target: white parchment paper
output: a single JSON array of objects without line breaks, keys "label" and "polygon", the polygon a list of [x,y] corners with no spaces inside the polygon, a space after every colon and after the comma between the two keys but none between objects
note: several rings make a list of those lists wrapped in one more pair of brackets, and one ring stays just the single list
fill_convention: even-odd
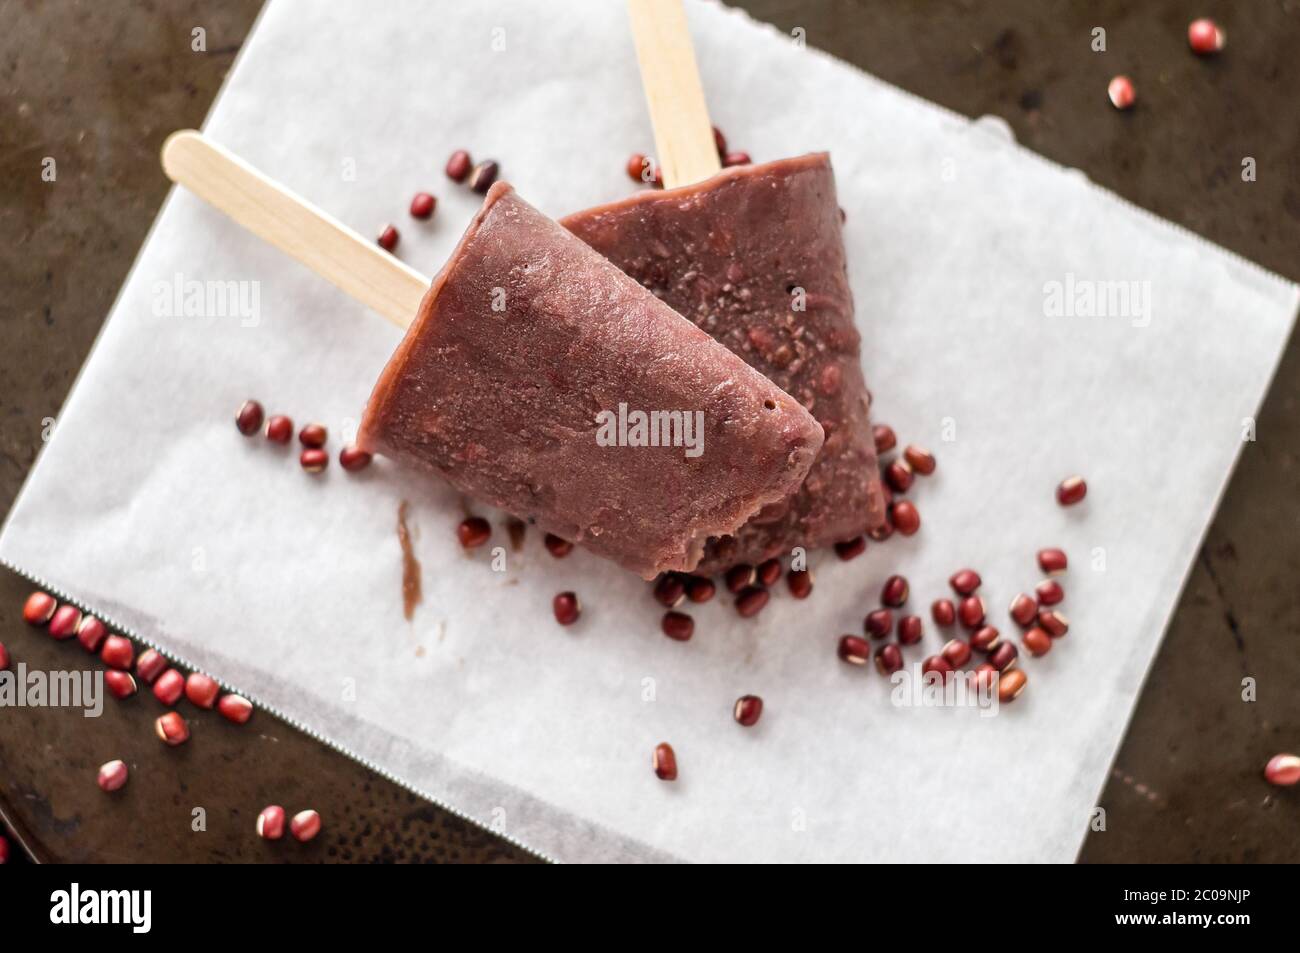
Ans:
[{"label": "white parchment paper", "polygon": [[[303,475],[292,454],[237,435],[230,418],[246,396],[346,437],[399,333],[183,191],[170,197],[0,539],[0,557],[433,798],[556,860],[1072,860],[1149,663],[1296,313],[1297,288],[1140,211],[1015,145],[996,123],[967,123],[719,6],[690,3],[689,12],[712,113],[734,143],[761,160],[829,148],[837,173],[865,363],[879,418],[938,453],[940,471],[915,489],[925,526],[846,565],[818,553],[815,597],[798,604],[781,589],[758,621],[740,621],[724,599],[699,609],[693,642],[667,641],[644,583],[582,552],[555,562],[534,535],[494,573],[486,551],[464,556],[453,541],[462,501],[381,461],[364,474]],[[452,148],[497,158],[523,196],[555,216],[627,193],[624,158],[653,144],[621,3],[271,2],[205,126],[209,135],[367,234],[387,220],[402,229],[401,256],[432,275],[478,203],[440,173]],[[885,680],[835,660],[837,636],[858,630],[888,573],[906,573],[928,633],[912,662],[940,647],[926,608],[956,567],[977,566],[997,625],[1011,596],[1038,581],[1033,552],[1047,544],[1068,549],[1070,634],[1045,659],[1026,662],[1030,688],[997,716],[891,705]],[[1149,309],[1114,317],[1049,317],[1044,287],[1069,280],[1148,282]],[[159,316],[157,296],[179,280],[258,282],[259,315]],[[426,596],[412,624],[402,619],[396,509],[410,499]],[[581,624],[562,630],[550,618],[551,595],[572,587],[586,602]],[[650,774],[650,749],[663,739],[676,746],[682,777],[669,786]],[[1076,470],[1090,479],[1087,502],[1067,512],[1053,502],[1055,483]],[[730,720],[734,698],[759,693],[767,711],[752,731]],[[440,196],[434,222],[414,223],[404,209],[419,188]]]}]

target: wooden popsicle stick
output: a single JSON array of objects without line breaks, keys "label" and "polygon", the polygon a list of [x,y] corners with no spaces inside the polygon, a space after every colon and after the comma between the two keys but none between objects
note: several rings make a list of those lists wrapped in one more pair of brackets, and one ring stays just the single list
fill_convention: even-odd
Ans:
[{"label": "wooden popsicle stick", "polygon": [[658,161],[666,189],[694,183],[715,175],[721,167],[684,10],[681,0],[627,0],[640,71],[653,126]]},{"label": "wooden popsicle stick", "polygon": [[194,130],[181,130],[168,137],[161,150],[162,168],[171,180],[186,187],[239,224],[303,264],[358,301],[405,329],[414,317],[431,280],[270,178]]}]

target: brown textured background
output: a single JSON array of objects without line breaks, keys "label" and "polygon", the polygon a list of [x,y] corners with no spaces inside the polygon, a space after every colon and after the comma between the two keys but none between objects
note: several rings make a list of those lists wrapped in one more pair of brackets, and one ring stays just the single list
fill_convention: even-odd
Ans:
[{"label": "brown textured background", "polygon": [[[913,0],[748,0],[740,5],[785,30],[803,26],[809,41],[898,85],[967,115],[1000,114],[1024,143],[1143,206],[1294,280],[1300,280],[1300,0],[1096,2]],[[117,3],[0,0],[0,206],[3,345],[0,349],[0,510],[9,508],[39,448],[43,417],[55,417],[167,190],[155,156],[169,130],[200,124],[261,3],[254,0]],[[1263,784],[1261,766],[1274,752],[1300,749],[1300,654],[1294,649],[1300,624],[1300,493],[1299,354],[1293,340],[1197,562],[1149,678],[1103,797],[1108,831],[1088,835],[1082,861],[1300,861],[1300,797]],[[0,710],[0,810],[21,842],[41,859],[125,861],[382,860],[491,861],[529,859],[527,854],[421,800],[261,712],[243,729],[187,707],[196,744],[165,750],[151,734],[158,703],[145,695],[123,704],[109,699],[102,719],[50,708]],[[80,647],[57,643],[23,625],[18,611],[30,584],[0,571],[0,641],[31,668],[61,668]],[[272,802],[321,810],[325,831],[312,845],[262,843],[252,833],[257,810]],[[1227,51],[1203,61],[1186,49],[1185,26],[1197,15],[1214,15],[1229,33]],[[1133,113],[1118,116],[1104,99],[1107,80],[1118,71],[1134,76],[1140,101]],[[93,782],[98,764],[115,756],[133,765],[130,784],[110,799]],[[1257,703],[1240,702],[1239,682],[1244,675],[1261,676]],[[1107,28],[1109,53],[1096,55],[1087,48],[1092,27]],[[1258,182],[1240,182],[1243,156],[1258,160]],[[208,52],[190,52],[190,30],[206,28]],[[40,181],[44,156],[58,160],[58,183]],[[195,808],[202,808],[207,830],[192,830]],[[743,129],[727,131],[743,148]]]}]

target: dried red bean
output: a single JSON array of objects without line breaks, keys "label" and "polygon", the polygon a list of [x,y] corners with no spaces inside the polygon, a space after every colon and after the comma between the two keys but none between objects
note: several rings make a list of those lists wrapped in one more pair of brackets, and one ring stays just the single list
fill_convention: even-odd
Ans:
[{"label": "dried red bean", "polygon": [[888,676],[902,669],[904,663],[901,651],[898,645],[890,643],[879,646],[875,654],[875,665],[880,674]]},{"label": "dried red bean", "polygon": [[977,572],[971,569],[962,569],[953,574],[949,580],[950,585],[955,592],[963,596],[971,596],[982,584],[981,578]]},{"label": "dried red bean", "polygon": [[469,187],[474,191],[480,194],[485,194],[496,180],[499,174],[499,166],[497,162],[492,160],[487,160],[476,165],[470,173],[468,181]]},{"label": "dried red bean", "polygon": [[84,615],[76,629],[76,637],[84,649],[92,654],[97,653],[107,635],[107,630],[103,622],[91,615]]},{"label": "dried red bean", "polygon": [[958,618],[967,629],[975,629],[982,625],[986,617],[986,605],[980,597],[972,595],[962,599],[958,606]]},{"label": "dried red bean", "polygon": [[936,468],[936,461],[934,455],[929,451],[911,443],[904,450],[904,459],[916,473],[927,476],[933,474]]},{"label": "dried red bean", "polygon": [[645,184],[642,176],[644,171],[647,167],[645,163],[647,158],[642,154],[638,153],[633,153],[629,157],[625,165],[625,170],[628,176],[631,180],[640,184]]},{"label": "dried red bean", "polygon": [[300,464],[303,470],[309,473],[316,474],[325,470],[329,461],[329,456],[323,449],[315,448],[307,448],[300,453]]},{"label": "dried red bean", "polygon": [[563,626],[567,626],[576,622],[581,614],[581,608],[579,600],[575,593],[567,591],[556,595],[553,600],[553,611],[556,621]]},{"label": "dried red bean", "polygon": [[391,252],[395,249],[400,239],[400,233],[393,225],[389,224],[382,228],[376,240],[378,245],[385,250]]},{"label": "dried red bean", "polygon": [[274,443],[284,444],[293,439],[293,420],[281,414],[277,414],[266,419],[266,439]]},{"label": "dried red bean", "polygon": [[1045,630],[1036,626],[1029,629],[1023,634],[1022,639],[1025,648],[1031,656],[1038,657],[1045,655],[1051,650],[1052,638]]},{"label": "dried red bean", "polygon": [[32,625],[44,625],[50,621],[58,607],[57,600],[52,596],[44,592],[37,591],[32,593],[26,600],[23,610],[23,617],[26,622]]},{"label": "dried red bean", "polygon": [[862,638],[850,635],[845,635],[840,638],[837,648],[837,655],[841,660],[854,665],[865,665],[871,656],[871,650],[868,642]]},{"label": "dried red bean", "polygon": [[1222,50],[1226,43],[1226,36],[1213,20],[1206,18],[1199,18],[1190,23],[1188,29],[1188,40],[1190,48],[1196,53],[1203,56],[1214,54]]},{"label": "dried red bean", "polygon": [[168,746],[178,746],[186,742],[189,738],[189,729],[185,720],[180,714],[173,710],[166,713],[158,718],[155,722],[155,731],[160,740],[164,741]]},{"label": "dried red bean", "polygon": [[914,472],[909,464],[904,460],[895,459],[886,466],[884,473],[885,482],[897,493],[904,493],[908,491],[914,482]]},{"label": "dried red bean", "polygon": [[242,696],[233,693],[222,696],[217,703],[217,710],[228,720],[236,724],[244,724],[250,719],[253,711],[252,703]]},{"label": "dried red bean", "polygon": [[956,619],[955,608],[951,600],[944,598],[933,601],[931,608],[932,618],[937,625],[944,627],[952,625]]},{"label": "dried red bean", "polygon": [[135,680],[129,673],[109,668],[104,674],[105,684],[109,691],[115,698],[124,699],[133,696],[137,691],[137,684]]},{"label": "dried red bean", "polygon": [[256,830],[259,837],[268,840],[277,840],[283,837],[285,826],[285,811],[280,805],[271,805],[266,807],[260,812],[256,821]]},{"label": "dried red bean", "polygon": [[897,438],[894,431],[890,426],[883,424],[878,424],[873,426],[873,435],[875,447],[878,454],[882,454],[891,450],[897,445]]},{"label": "dried red bean", "polygon": [[810,570],[790,570],[787,575],[787,587],[792,596],[797,599],[806,599],[811,593],[813,589],[813,578]]},{"label": "dried red bean", "polygon": [[369,452],[362,450],[356,445],[344,447],[339,454],[339,463],[344,470],[350,472],[356,472],[364,469],[369,466],[372,461],[372,456]]},{"label": "dried red bean", "polygon": [[880,525],[869,530],[867,534],[870,539],[877,542],[882,542],[890,538],[896,529],[891,521],[889,512],[886,518]]},{"label": "dried red bean", "polygon": [[564,558],[570,554],[574,544],[548,532],[544,537],[544,546],[551,556],[558,559]]},{"label": "dried red bean", "polygon": [[1300,756],[1293,754],[1284,753],[1273,756],[1267,764],[1264,772],[1266,780],[1271,784],[1278,786],[1293,786],[1300,782]]},{"label": "dried red bean", "polygon": [[168,662],[166,658],[154,649],[150,648],[141,653],[135,663],[136,675],[147,684],[153,684],[168,667]]},{"label": "dried red bean", "polygon": [[743,151],[735,151],[726,154],[722,159],[722,164],[724,168],[751,164],[752,160],[749,154]]},{"label": "dried red bean", "polygon": [[927,658],[922,665],[922,673],[923,677],[932,673],[936,673],[945,679],[953,670],[951,665],[941,654]]},{"label": "dried red bean", "polygon": [[893,505],[891,514],[894,527],[904,536],[912,536],[919,530],[921,523],[919,512],[914,504],[906,500],[900,500]]},{"label": "dried red bean", "polygon": [[105,762],[99,769],[97,779],[98,786],[105,792],[112,792],[118,790],[125,785],[128,779],[128,769],[126,763],[120,760]]},{"label": "dried red bean", "polygon": [[153,685],[152,691],[156,698],[165,705],[172,706],[179,700],[185,689],[185,679],[177,669],[170,668],[159,676]]},{"label": "dried red bean", "polygon": [[671,639],[678,641],[687,641],[692,637],[694,629],[693,618],[689,615],[681,612],[669,611],[663,617],[661,625],[663,633]]},{"label": "dried red bean", "polygon": [[867,545],[865,537],[859,536],[849,540],[835,543],[834,548],[837,555],[842,561],[848,561],[853,559],[865,552]]},{"label": "dried red bean", "polygon": [[1038,612],[1037,600],[1027,594],[1021,593],[1014,598],[1009,607],[1009,614],[1013,621],[1022,627],[1029,625],[1034,619]]},{"label": "dried red bean", "polygon": [[219,690],[219,685],[214,679],[202,673],[191,672],[186,679],[184,687],[185,695],[191,704],[203,709],[213,709]]},{"label": "dried red bean", "polygon": [[992,651],[1000,641],[1000,633],[998,629],[992,626],[983,626],[973,633],[970,639],[971,646],[978,651],[987,652]]},{"label": "dried red bean", "polygon": [[328,436],[327,430],[323,425],[316,423],[309,423],[303,427],[299,433],[299,441],[304,447],[319,448],[325,446]]},{"label": "dried red bean", "polygon": [[958,639],[953,639],[946,643],[941,650],[942,657],[955,669],[963,668],[969,661],[972,654],[970,645],[965,641]]},{"label": "dried red bean", "polygon": [[754,695],[746,695],[737,699],[733,708],[733,716],[735,721],[742,726],[751,727],[758,722],[763,710],[763,703],[761,697]]},{"label": "dried red bean", "polygon": [[468,152],[464,150],[456,150],[451,155],[445,167],[445,174],[455,182],[462,183],[468,176],[472,167],[472,161]]},{"label": "dried red bean", "polygon": [[458,524],[456,532],[459,543],[464,549],[473,549],[482,546],[491,538],[491,524],[483,517],[467,517]]},{"label": "dried red bean", "polygon": [[1065,597],[1064,591],[1059,582],[1054,579],[1048,579],[1038,584],[1035,589],[1035,593],[1039,602],[1043,606],[1052,606],[1060,603]]},{"label": "dried red bean", "polygon": [[770,596],[769,592],[765,589],[757,587],[748,587],[740,592],[735,601],[735,607],[738,614],[746,619],[758,614],[768,603]]},{"label": "dried red bean", "polygon": [[1039,551],[1037,555],[1038,564],[1045,575],[1054,576],[1065,572],[1068,566],[1068,559],[1066,554],[1063,550],[1056,548],[1047,548]]},{"label": "dried red bean", "polygon": [[974,669],[974,679],[973,684],[977,691],[986,694],[993,692],[996,688],[998,677],[998,672],[990,663],[984,662]]},{"label": "dried red bean", "polygon": [[69,638],[76,634],[82,618],[80,610],[73,606],[65,604],[56,609],[49,623],[48,632],[51,637],[61,640]]},{"label": "dried red bean", "polygon": [[729,592],[736,594],[755,583],[757,576],[753,566],[746,564],[739,564],[732,567],[725,573],[724,582]]},{"label": "dried red bean", "polygon": [[1016,699],[1023,691],[1027,684],[1027,677],[1022,670],[1017,669],[1001,673],[997,679],[999,703],[1007,703]]},{"label": "dried red bean", "polygon": [[1045,609],[1039,612],[1037,618],[1038,625],[1053,638],[1060,638],[1067,634],[1069,626],[1067,617],[1059,611]]},{"label": "dried red bean", "polygon": [[711,600],[716,592],[716,586],[711,579],[698,576],[691,576],[686,579],[686,591],[687,599],[693,603],[705,603]]},{"label": "dried red bean", "polygon": [[1076,504],[1085,498],[1087,491],[1086,481],[1081,476],[1072,476],[1061,482],[1057,489],[1057,500],[1063,507]]},{"label": "dried red bean", "polygon": [[907,602],[910,590],[906,578],[900,575],[893,575],[887,579],[882,589],[881,602],[886,606],[894,608],[900,608]]},{"label": "dried red bean", "polygon": [[322,826],[321,817],[317,811],[308,809],[294,815],[290,822],[290,831],[293,837],[300,842],[307,842],[315,838],[320,831]]},{"label": "dried red bean", "polygon": [[674,573],[667,573],[660,576],[653,589],[653,596],[660,604],[668,608],[674,608],[682,603],[686,596],[686,588],[684,580],[678,575]]},{"label": "dried red bean", "polygon": [[720,158],[724,156],[727,152],[727,141],[725,135],[715,126],[712,127],[716,150]]},{"label": "dried red bean", "polygon": [[258,432],[263,424],[264,412],[262,405],[254,400],[247,400],[239,409],[236,416],[237,429],[245,436],[250,436]]},{"label": "dried red bean", "polygon": [[988,659],[989,663],[1002,672],[1015,665],[1018,654],[1016,647],[1009,641],[1001,641],[993,650]]},{"label": "dried red bean", "polygon": [[778,559],[773,558],[764,561],[758,566],[756,571],[758,582],[765,587],[771,588],[781,577],[783,567]]},{"label": "dried red bean", "polygon": [[1114,107],[1120,110],[1126,110],[1132,107],[1136,98],[1136,90],[1130,78],[1121,74],[1112,79],[1108,85],[1108,96]]},{"label": "dried red bean", "polygon": [[125,671],[130,669],[134,660],[134,647],[130,640],[118,635],[108,635],[105,640],[100,655],[102,661],[110,667]]},{"label": "dried red bean", "polygon": [[669,781],[675,781],[678,775],[678,770],[674,751],[671,745],[667,743],[660,743],[655,747],[652,757],[652,767],[656,775],[660,780]]},{"label": "dried red bean", "polygon": [[923,637],[923,626],[921,618],[915,615],[907,615],[900,619],[898,627],[898,640],[901,645],[910,645],[918,643]]},{"label": "dried red bean", "polygon": [[881,608],[868,613],[864,620],[864,629],[865,633],[876,639],[885,638],[891,632],[893,625],[892,612],[888,609]]},{"label": "dried red bean", "polygon": [[431,194],[424,192],[418,192],[412,199],[410,206],[410,213],[415,219],[426,220],[433,215],[436,208],[436,198]]}]

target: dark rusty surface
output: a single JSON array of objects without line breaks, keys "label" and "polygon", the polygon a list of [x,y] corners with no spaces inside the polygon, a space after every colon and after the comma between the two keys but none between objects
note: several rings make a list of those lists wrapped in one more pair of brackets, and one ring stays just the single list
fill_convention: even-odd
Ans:
[{"label": "dark rusty surface", "polygon": [[[1300,279],[1300,66],[1300,1],[1071,3],[1064,0],[829,2],[752,0],[742,5],[785,30],[803,26],[810,42],[962,114],[1005,117],[1021,142],[1132,200],[1294,280]],[[251,0],[118,4],[7,0],[0,7],[7,29],[0,37],[0,200],[3,345],[0,349],[0,510],[10,506],[38,449],[43,418],[55,416],[167,190],[155,161],[166,132],[200,123],[260,4]],[[1247,445],[1151,673],[1101,803],[1108,830],[1087,837],[1084,861],[1225,860],[1300,860],[1296,792],[1271,790],[1259,779],[1263,763],[1276,751],[1300,749],[1300,655],[1293,649],[1300,618],[1300,508],[1296,455],[1300,447],[1300,355],[1292,341],[1259,419],[1257,443]],[[0,711],[0,807],[39,856],[54,860],[241,861],[268,860],[522,860],[528,855],[443,812],[261,712],[242,729],[185,705],[195,740],[180,750],[163,749],[151,731],[161,706],[147,692],[90,720],[68,709],[29,708]],[[76,644],[58,644],[23,625],[18,612],[29,585],[0,572],[0,641],[31,668],[67,668],[84,658]],[[272,802],[322,811],[325,830],[311,845],[261,843],[252,833],[256,812]],[[1229,48],[1216,60],[1200,61],[1185,48],[1186,22],[1208,12],[1228,28]],[[1134,76],[1140,105],[1121,116],[1105,103],[1105,82],[1118,71]],[[117,756],[132,765],[132,781],[110,798],[94,785],[98,764]],[[1257,159],[1259,181],[1243,184],[1238,171],[1244,155]],[[1258,702],[1239,700],[1243,676],[1260,677]],[[1106,55],[1087,48],[1094,25],[1108,29]],[[190,30],[207,29],[208,53],[190,51]],[[40,181],[44,156],[58,159],[57,183]]]}]

